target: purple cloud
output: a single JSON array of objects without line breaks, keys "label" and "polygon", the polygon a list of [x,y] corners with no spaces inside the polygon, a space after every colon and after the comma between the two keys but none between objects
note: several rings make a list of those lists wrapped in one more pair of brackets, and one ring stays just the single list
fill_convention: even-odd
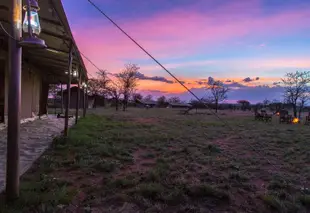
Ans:
[{"label": "purple cloud", "polygon": [[[237,101],[238,100],[244,99],[250,101],[251,103],[255,103],[263,101],[266,97],[269,100],[278,99],[278,100],[282,99],[284,88],[279,86],[275,87],[267,86],[250,86],[242,85],[236,82],[232,84],[239,87],[238,89],[234,89],[232,88],[228,94],[228,97],[227,102],[231,102],[232,103]],[[192,91],[196,95],[200,98],[207,96],[205,88],[193,88]],[[178,96],[183,100],[190,100],[193,98],[191,94],[185,92],[180,94],[176,96]]]},{"label": "purple cloud", "polygon": [[137,76],[138,79],[143,80],[159,81],[162,82],[172,84],[174,83],[174,81],[166,79],[165,77],[157,76],[146,76],[143,74],[139,72],[138,72],[136,76]]},{"label": "purple cloud", "polygon": [[245,78],[241,81],[248,83],[248,82],[257,81],[261,78],[257,77],[253,79],[249,78],[251,77],[247,77]]}]

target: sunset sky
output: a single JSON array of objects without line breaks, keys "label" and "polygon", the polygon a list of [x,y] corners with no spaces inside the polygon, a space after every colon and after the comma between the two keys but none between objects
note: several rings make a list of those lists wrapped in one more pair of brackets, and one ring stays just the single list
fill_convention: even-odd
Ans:
[{"label": "sunset sky", "polygon": [[[228,96],[229,101],[234,101],[240,99],[247,99],[253,102],[261,101],[266,98],[271,99],[281,99],[282,87],[275,85],[286,72],[293,72],[297,70],[310,70],[310,1],[305,0],[144,0],[94,0],[95,3],[156,58],[199,96],[204,96],[205,92],[203,88],[209,77],[225,81],[232,89]],[[177,95],[186,100],[191,99],[190,95],[131,41],[126,37],[103,16],[85,0],[63,0],[64,5],[74,36],[81,51],[87,56],[99,67],[113,73],[117,73],[123,68],[125,63],[134,63],[140,65],[141,78],[138,89],[145,94],[162,95]],[[95,75],[96,69],[84,60],[89,72]]]}]

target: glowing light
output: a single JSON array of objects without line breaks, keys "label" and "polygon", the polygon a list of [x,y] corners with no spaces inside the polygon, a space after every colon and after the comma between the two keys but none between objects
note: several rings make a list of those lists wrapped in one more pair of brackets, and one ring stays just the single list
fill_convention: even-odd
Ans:
[{"label": "glowing light", "polygon": [[60,54],[62,53],[58,51],[50,48],[47,48],[46,50],[53,53]]},{"label": "glowing light", "polygon": [[81,88],[87,88],[87,85],[84,81],[81,86],[83,87]]},{"label": "glowing light", "polygon": [[72,73],[73,77],[78,77],[78,72],[77,71],[73,71],[73,75]]},{"label": "glowing light", "polygon": [[[40,25],[38,12],[34,10],[31,10],[30,13],[30,21],[31,29],[33,34],[38,35],[41,33],[41,27]],[[25,16],[23,24],[23,30],[25,33],[29,33],[28,30],[28,24],[29,26],[28,19],[28,11],[26,11],[25,14]]]},{"label": "glowing light", "polygon": [[40,9],[37,0],[26,0],[26,5],[22,6],[25,11],[25,15],[22,27],[23,31],[28,35],[25,37],[21,38],[21,40],[19,43],[21,46],[31,48],[36,48],[40,49],[45,48],[47,47],[44,40],[43,40],[39,38],[38,37],[41,31],[41,29],[38,12]]},{"label": "glowing light", "polygon": [[292,123],[296,124],[299,123],[299,119],[298,118],[294,118],[292,121]]}]

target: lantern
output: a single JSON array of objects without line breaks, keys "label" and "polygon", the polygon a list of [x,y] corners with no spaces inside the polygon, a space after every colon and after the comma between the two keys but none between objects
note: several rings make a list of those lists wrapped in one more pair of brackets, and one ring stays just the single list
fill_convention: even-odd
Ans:
[{"label": "lantern", "polygon": [[75,71],[73,71],[72,76],[76,78],[77,76],[78,78],[78,73],[75,69]]},{"label": "lantern", "polygon": [[22,7],[25,11],[25,15],[23,23],[23,30],[26,35],[27,33],[27,37],[22,39],[20,43],[21,46],[33,48],[44,48],[48,47],[45,44],[44,40],[43,40],[39,38],[38,37],[41,31],[41,29],[38,12],[40,9],[37,0],[26,0],[27,4]]}]

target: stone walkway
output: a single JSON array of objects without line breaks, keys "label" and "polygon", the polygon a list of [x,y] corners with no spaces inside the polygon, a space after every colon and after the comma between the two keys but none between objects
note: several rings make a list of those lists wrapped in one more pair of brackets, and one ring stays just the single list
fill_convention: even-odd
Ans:
[{"label": "stone walkway", "polygon": [[[36,159],[39,158],[52,142],[54,137],[60,135],[63,130],[64,124],[64,119],[57,119],[54,115],[50,115],[47,117],[30,122],[21,124],[20,147],[20,175],[24,174],[31,166]],[[1,131],[0,132],[0,193],[4,190],[5,186],[6,168],[6,151],[7,137],[7,133],[6,129]],[[69,120],[69,126],[72,126],[74,123],[74,117]]]}]

